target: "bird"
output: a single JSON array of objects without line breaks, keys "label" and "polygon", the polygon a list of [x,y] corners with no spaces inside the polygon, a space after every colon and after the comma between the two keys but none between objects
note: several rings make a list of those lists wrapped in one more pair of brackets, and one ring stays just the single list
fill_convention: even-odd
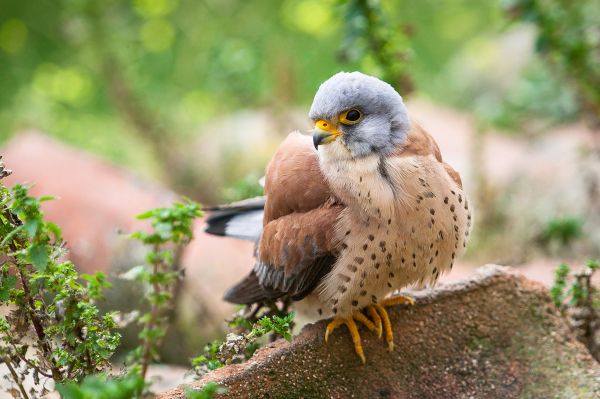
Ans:
[{"label": "bird", "polygon": [[255,240],[255,263],[249,274],[225,293],[224,300],[247,305],[281,299],[291,300],[297,308],[314,319],[332,318],[325,329],[325,342],[336,328],[345,325],[350,333],[355,351],[362,363],[366,362],[358,324],[362,324],[381,338],[384,332],[389,351],[394,350],[394,334],[386,308],[396,304],[413,304],[413,298],[398,293],[404,288],[434,286],[441,274],[451,270],[456,259],[466,250],[473,220],[471,204],[463,188],[459,173],[443,160],[438,146],[432,136],[410,117],[402,97],[391,85],[375,77],[358,72],[339,72],[321,84],[315,95],[308,115],[314,126],[312,137],[297,131],[289,134],[276,151],[267,167],[264,183],[264,196],[216,208],[207,221],[207,233]]}]

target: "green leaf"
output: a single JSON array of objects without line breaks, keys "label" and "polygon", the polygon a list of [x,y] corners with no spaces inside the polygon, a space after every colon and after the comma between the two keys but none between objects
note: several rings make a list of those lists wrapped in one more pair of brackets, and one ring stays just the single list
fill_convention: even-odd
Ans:
[{"label": "green leaf", "polygon": [[3,246],[7,244],[12,238],[14,236],[20,231],[24,229],[24,226],[22,225],[13,230],[9,233],[7,235],[2,241],[0,244],[0,246]]},{"label": "green leaf", "polygon": [[40,271],[45,271],[48,264],[48,250],[46,246],[38,244],[33,244],[29,249],[29,256],[30,260],[36,269]]},{"label": "green leaf", "polygon": [[23,226],[27,233],[30,238],[34,238],[36,234],[38,229],[39,223],[37,219],[30,219],[25,222]]},{"label": "green leaf", "polygon": [[16,276],[12,275],[8,275],[10,276],[3,277],[0,281],[0,301],[6,301],[9,299],[10,295],[10,290],[14,288],[16,284]]}]

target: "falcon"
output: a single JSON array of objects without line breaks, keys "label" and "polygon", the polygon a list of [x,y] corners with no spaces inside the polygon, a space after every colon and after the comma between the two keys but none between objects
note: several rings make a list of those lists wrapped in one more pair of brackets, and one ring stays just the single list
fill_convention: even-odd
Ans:
[{"label": "falcon", "polygon": [[298,309],[316,319],[333,317],[325,332],[325,341],[338,326],[348,327],[357,355],[366,363],[357,322],[380,336],[384,333],[390,352],[394,347],[394,337],[386,307],[397,304],[413,304],[412,298],[394,294],[406,287],[434,286],[441,274],[450,270],[455,260],[466,248],[472,222],[471,208],[458,173],[444,161],[435,140],[410,118],[401,96],[388,84],[374,77],[357,72],[339,72],[323,83],[315,96],[308,115],[315,125],[312,137],[295,132],[290,134],[280,146],[267,167],[264,187],[265,197],[218,208],[208,220],[207,232],[256,240],[256,262],[250,274],[226,292],[224,299],[235,304],[255,304],[280,299],[292,299]]}]

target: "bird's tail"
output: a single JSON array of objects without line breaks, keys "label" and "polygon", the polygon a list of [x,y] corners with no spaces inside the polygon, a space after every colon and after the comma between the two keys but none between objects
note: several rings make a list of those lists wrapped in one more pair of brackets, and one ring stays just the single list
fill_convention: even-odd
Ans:
[{"label": "bird's tail", "polygon": [[205,231],[210,234],[221,236],[228,236],[253,241],[257,241],[261,235],[263,223],[264,208],[266,197],[257,197],[237,202],[205,209],[209,212],[209,216],[206,221],[207,225]]},{"label": "bird's tail", "polygon": [[237,284],[226,291],[223,299],[231,303],[247,305],[255,303],[259,303],[276,299],[284,295],[285,294],[277,290],[267,289],[259,283],[258,277],[253,270],[250,274]]}]

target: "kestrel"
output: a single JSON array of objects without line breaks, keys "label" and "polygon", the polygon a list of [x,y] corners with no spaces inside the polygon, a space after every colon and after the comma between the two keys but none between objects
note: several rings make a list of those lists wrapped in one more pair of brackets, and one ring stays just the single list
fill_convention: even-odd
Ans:
[{"label": "kestrel", "polygon": [[376,78],[357,72],[340,72],[324,82],[315,95],[309,114],[315,125],[312,137],[295,132],[290,134],[275,153],[267,168],[265,183],[265,199],[252,200],[220,208],[209,218],[207,231],[211,233],[257,239],[256,262],[250,274],[224,294],[227,301],[239,304],[252,304],[282,298],[298,301],[297,306],[315,318],[333,317],[325,332],[325,341],[335,328],[343,324],[350,330],[356,352],[364,364],[365,360],[356,321],[380,335],[384,332],[389,349],[393,350],[393,333],[385,306],[400,303],[412,303],[411,297],[390,295],[404,287],[434,285],[441,274],[451,269],[455,260],[465,250],[472,222],[471,207],[457,171],[444,162],[434,139],[410,118],[401,96],[388,84]]}]

